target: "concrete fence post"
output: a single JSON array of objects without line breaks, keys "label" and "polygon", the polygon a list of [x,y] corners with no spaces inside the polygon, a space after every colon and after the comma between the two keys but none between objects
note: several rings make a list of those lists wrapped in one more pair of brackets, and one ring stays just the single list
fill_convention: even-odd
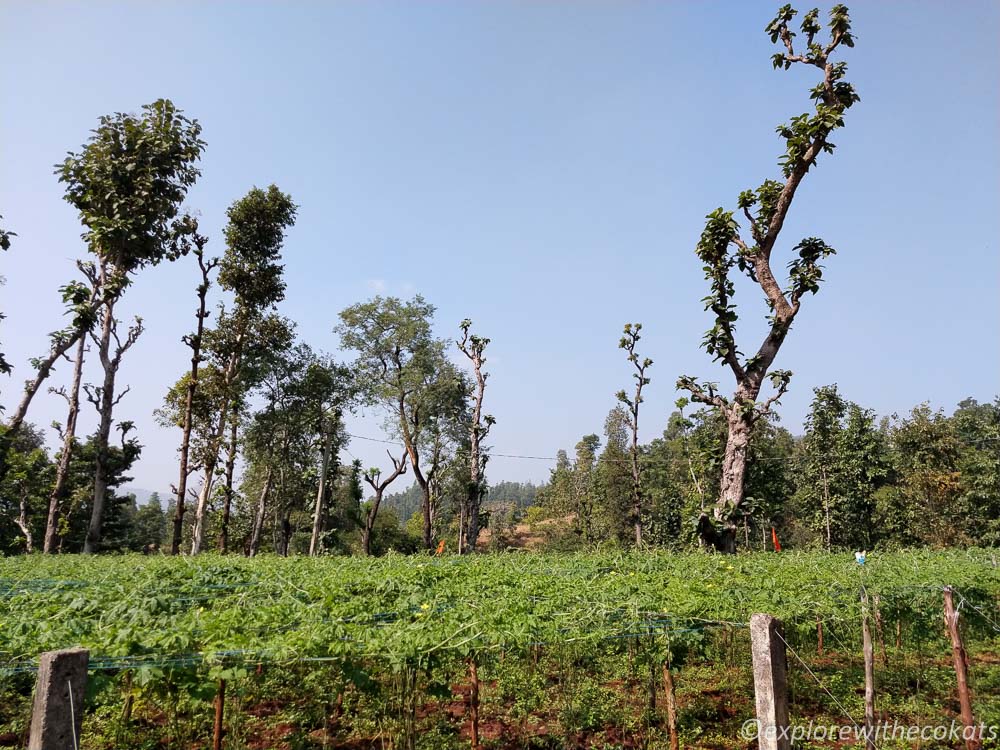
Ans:
[{"label": "concrete fence post", "polygon": [[31,719],[28,750],[79,750],[79,742],[82,725],[84,697],[89,659],[89,652],[84,649],[69,649],[43,653],[40,658]]},{"label": "concrete fence post", "polygon": [[788,691],[786,661],[786,645],[783,638],[781,621],[767,614],[753,614],[750,621],[751,644],[758,730],[758,743],[760,750],[791,750],[791,732],[789,722]]}]

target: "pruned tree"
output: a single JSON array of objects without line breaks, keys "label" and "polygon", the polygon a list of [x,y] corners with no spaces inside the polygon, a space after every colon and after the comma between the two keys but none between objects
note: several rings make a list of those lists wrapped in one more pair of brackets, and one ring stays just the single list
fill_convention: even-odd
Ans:
[{"label": "pruned tree", "polygon": [[631,440],[629,454],[632,483],[632,521],[636,546],[642,546],[642,532],[643,500],[639,442],[638,438],[640,405],[643,401],[642,389],[652,381],[646,376],[646,371],[654,362],[648,358],[640,359],[636,349],[642,327],[641,323],[626,323],[618,347],[627,351],[627,358],[634,368],[635,389],[631,398],[624,389],[616,393],[617,400],[627,408],[627,425],[630,431]]},{"label": "pruned tree", "polygon": [[[766,179],[758,188],[743,191],[736,202],[746,220],[751,240],[745,240],[733,212],[718,208],[710,214],[696,249],[712,289],[704,304],[715,316],[715,325],[706,334],[702,346],[718,361],[729,367],[737,384],[732,398],[721,396],[716,383],[700,383],[690,376],[681,376],[677,388],[689,391],[693,400],[715,407],[725,414],[728,432],[720,488],[711,517],[704,512],[699,520],[699,532],[705,543],[727,553],[736,551],[736,521],[745,498],[748,446],[754,423],[769,414],[788,389],[791,371],[770,369],[798,313],[805,293],[817,293],[823,275],[820,261],[835,252],[822,240],[811,236],[794,247],[797,257],[788,263],[788,284],[782,289],[771,268],[772,254],[798,187],[821,153],[832,153],[834,146],[829,137],[844,124],[844,112],[859,100],[853,86],[844,80],[847,64],[830,60],[840,46],[855,46],[847,7],[838,4],[830,11],[828,42],[816,41],[821,29],[818,9],[804,15],[800,28],[805,37],[805,50],[796,51],[790,25],[797,11],[785,4],[766,29],[773,43],[781,43],[785,50],[772,56],[773,67],[787,70],[796,63],[821,69],[824,79],[810,91],[816,110],[796,117],[776,130],[785,143],[785,153],[780,162],[784,181]],[[768,331],[756,353],[746,359],[738,349],[735,337],[736,312],[732,274],[734,266],[760,287],[770,310]],[[775,392],[763,401],[757,401],[765,381],[770,380]]]},{"label": "pruned tree", "polygon": [[491,415],[483,413],[483,402],[488,374],[482,370],[486,360],[484,353],[491,339],[471,334],[472,321],[466,318],[460,325],[463,337],[456,342],[459,349],[469,360],[472,366],[475,380],[471,397],[472,403],[471,418],[469,424],[469,479],[467,492],[460,512],[459,553],[475,552],[480,529],[480,515],[484,490],[484,471],[488,456],[481,445],[497,420]]},{"label": "pruned tree", "polygon": [[[186,118],[169,100],[160,100],[143,107],[141,116],[119,113],[102,117],[98,127],[79,153],[70,153],[55,171],[66,186],[65,199],[76,208],[86,230],[83,235],[90,252],[94,254],[100,287],[100,336],[94,336],[105,375],[102,386],[98,389],[100,418],[91,525],[84,551],[94,552],[99,539],[106,484],[108,447],[115,396],[114,380],[120,359],[128,347],[117,337],[115,307],[137,271],[184,254],[197,224],[188,216],[180,214],[181,203],[201,172],[195,166],[204,149],[198,122]],[[133,341],[141,331],[141,324],[132,327],[126,341]]]},{"label": "pruned tree", "polygon": [[[195,232],[192,236],[192,252],[198,263],[201,279],[196,289],[198,300],[195,329],[194,333],[185,335],[182,340],[191,350],[191,364],[188,378],[185,385],[185,401],[182,419],[182,437],[179,453],[179,479],[175,488],[176,504],[183,505],[187,492],[187,480],[191,471],[189,465],[191,437],[194,422],[193,411],[199,385],[199,370],[203,357],[202,351],[206,320],[209,314],[207,307],[207,296],[211,283],[210,275],[220,261],[216,258],[206,259],[204,251],[208,238]],[[199,526],[194,537],[200,540],[203,530]]]},{"label": "pruned tree", "polygon": [[[294,224],[297,208],[290,197],[271,184],[266,191],[255,187],[227,209],[228,223],[225,230],[226,250],[220,262],[218,282],[222,288],[233,293],[235,300],[231,315],[227,318],[220,314],[219,323],[214,333],[215,351],[225,361],[221,363],[224,388],[230,395],[219,403],[215,432],[202,469],[204,478],[196,501],[203,513],[213,490],[219,457],[227,427],[231,430],[229,458],[235,462],[238,421],[234,414],[242,403],[246,385],[244,377],[250,332],[268,324],[266,313],[284,298],[285,288],[281,255],[286,230]],[[179,553],[186,504],[179,495],[175,507],[171,553]],[[232,499],[232,468],[227,466],[226,498]],[[199,531],[192,546],[200,550],[204,531]],[[256,350],[264,349],[263,342],[257,342]]]},{"label": "pruned tree", "polygon": [[371,543],[372,533],[375,527],[379,509],[386,489],[398,478],[406,472],[407,453],[405,451],[398,460],[387,451],[394,470],[383,478],[381,470],[376,467],[369,468],[364,475],[364,480],[372,489],[374,493],[372,498],[368,503],[365,513],[364,526],[362,530],[362,547],[365,555],[371,555]]}]

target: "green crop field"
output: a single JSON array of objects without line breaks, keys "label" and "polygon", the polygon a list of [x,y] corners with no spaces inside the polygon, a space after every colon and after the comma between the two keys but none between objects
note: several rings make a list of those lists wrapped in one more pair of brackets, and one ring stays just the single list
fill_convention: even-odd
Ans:
[{"label": "green crop field", "polygon": [[211,747],[213,706],[222,679],[227,686],[224,747],[461,747],[469,745],[470,667],[475,664],[481,741],[488,747],[667,747],[663,716],[664,664],[676,686],[681,742],[688,747],[744,747],[739,725],[754,714],[747,621],[752,613],[765,612],[782,618],[789,643],[793,714],[803,719],[856,720],[861,716],[861,591],[866,592],[877,616],[879,705],[888,718],[935,723],[955,716],[954,680],[942,618],[942,587],[953,586],[971,659],[978,720],[1000,719],[997,630],[1000,577],[993,552],[972,550],[874,555],[863,568],[848,554],[756,554],[731,557],[662,553],[352,558],[21,557],[0,560],[0,742],[17,746],[26,732],[37,656],[44,651],[82,645],[92,654],[85,723],[85,747]]}]

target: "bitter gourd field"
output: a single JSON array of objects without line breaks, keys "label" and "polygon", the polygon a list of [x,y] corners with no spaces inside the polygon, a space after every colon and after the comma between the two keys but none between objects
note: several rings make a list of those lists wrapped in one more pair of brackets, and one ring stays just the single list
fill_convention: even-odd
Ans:
[{"label": "bitter gourd field", "polygon": [[949,644],[942,627],[941,588],[953,586],[969,651],[978,720],[1000,719],[997,625],[1000,577],[994,552],[970,551],[878,553],[859,566],[851,554],[795,553],[720,556],[661,552],[369,558],[103,557],[19,557],[0,560],[0,742],[18,746],[26,735],[34,673],[40,652],[75,646],[90,649],[90,673],[84,727],[85,747],[212,747],[214,707],[222,690],[226,697],[221,747],[466,747],[476,737],[486,747],[667,747],[666,692],[676,691],[677,724],[681,743],[690,747],[746,747],[738,732],[742,721],[754,715],[747,622],[756,611],[781,617],[790,649],[793,713],[800,718],[859,718],[862,592],[867,593],[878,643],[879,709],[909,721],[938,721],[955,715],[954,674],[949,671]]}]

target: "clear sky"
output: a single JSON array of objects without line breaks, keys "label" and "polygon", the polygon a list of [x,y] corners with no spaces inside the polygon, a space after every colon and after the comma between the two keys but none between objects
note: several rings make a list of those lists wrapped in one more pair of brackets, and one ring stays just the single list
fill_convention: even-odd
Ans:
[{"label": "clear sky", "polygon": [[[10,408],[48,332],[61,325],[57,287],[72,277],[72,260],[83,253],[79,223],[52,173],[52,165],[81,145],[100,115],[168,97],[204,126],[203,176],[188,197],[211,237],[210,250],[221,254],[225,208],[252,186],[276,183],[299,203],[299,218],[285,245],[287,298],[280,308],[314,349],[337,351],[337,311],[376,292],[406,296],[418,291],[437,306],[438,333],[452,336],[465,316],[491,339],[487,407],[498,419],[492,442],[497,452],[548,456],[601,429],[616,390],[630,383],[630,370],[616,344],[625,321],[644,322],[643,354],[654,358],[641,438],[658,436],[675,401],[674,381],[680,372],[731,382],[698,346],[710,320],[699,301],[708,292],[693,250],[706,213],[778,172],[776,124],[807,110],[816,70],[772,71],[765,27],[779,2],[414,2],[4,2],[0,8],[0,215],[19,236],[0,262],[1,341],[16,373],[0,386],[0,400]],[[999,3],[878,2],[851,4],[858,45],[843,56],[862,99],[834,139],[839,148],[805,178],[777,251],[779,268],[802,236],[820,236],[837,249],[819,296],[808,298],[775,365],[796,373],[781,411],[784,425],[798,433],[814,387],[836,381],[846,396],[887,415],[926,400],[950,410],[963,396],[991,399],[1000,389],[998,214],[1000,203]],[[178,432],[157,427],[150,413],[187,364],[181,337],[193,324],[197,268],[187,259],[143,272],[119,308],[144,317],[148,330],[124,362],[119,381],[132,387],[115,416],[136,421],[145,450],[134,472],[136,486],[164,491],[175,481]],[[759,291],[744,283],[736,296],[743,312],[737,334],[744,352],[757,349],[765,312]],[[491,479],[545,479],[546,462],[496,458],[489,466]],[[64,417],[61,399],[41,393],[29,416],[41,426]],[[370,412],[351,419],[359,435],[381,436],[381,417]],[[354,440],[349,450],[369,464],[383,456],[378,446]],[[93,429],[94,413],[88,406],[82,428]],[[51,382],[59,386],[69,374],[63,365]]]}]

